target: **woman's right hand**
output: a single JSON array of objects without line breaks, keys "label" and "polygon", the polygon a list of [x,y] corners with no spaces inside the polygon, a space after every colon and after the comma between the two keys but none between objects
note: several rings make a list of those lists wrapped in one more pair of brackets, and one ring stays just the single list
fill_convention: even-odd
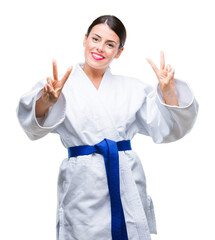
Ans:
[{"label": "woman's right hand", "polygon": [[36,117],[43,117],[48,111],[49,107],[53,106],[57,101],[60,95],[64,85],[68,78],[72,70],[72,67],[69,68],[61,80],[58,79],[57,65],[55,60],[53,60],[53,79],[50,77],[47,78],[47,82],[44,87],[42,91],[42,95],[36,102],[35,113],[36,111]]},{"label": "woman's right hand", "polygon": [[51,106],[55,104],[57,101],[59,97],[64,85],[68,78],[73,68],[74,67],[69,67],[69,68],[65,74],[62,79],[58,80],[57,64],[55,60],[53,60],[53,80],[51,77],[47,77],[47,82],[44,87],[42,93],[41,100],[45,103]]}]

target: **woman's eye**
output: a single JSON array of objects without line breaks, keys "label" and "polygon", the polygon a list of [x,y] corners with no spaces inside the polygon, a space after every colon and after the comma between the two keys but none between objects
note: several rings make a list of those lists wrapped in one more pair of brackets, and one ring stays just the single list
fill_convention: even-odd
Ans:
[{"label": "woman's eye", "polygon": [[98,40],[98,38],[93,37],[93,39],[92,37],[93,41],[97,42]]},{"label": "woman's eye", "polygon": [[111,49],[112,47],[113,49],[114,45],[109,43],[108,45]]}]

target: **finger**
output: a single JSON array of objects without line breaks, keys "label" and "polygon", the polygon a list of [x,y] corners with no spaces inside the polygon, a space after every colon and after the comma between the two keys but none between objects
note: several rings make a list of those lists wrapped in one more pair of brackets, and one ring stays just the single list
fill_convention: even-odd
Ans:
[{"label": "finger", "polygon": [[48,91],[47,88],[47,84],[45,84],[43,89],[43,93],[46,93]]},{"label": "finger", "polygon": [[153,69],[157,76],[158,76],[159,70],[152,60],[148,58],[147,59],[147,60]]},{"label": "finger", "polygon": [[48,90],[48,83],[46,83],[43,89],[42,94],[42,98],[46,101],[48,101],[49,97]]},{"label": "finger", "polygon": [[52,93],[54,90],[54,88],[49,84],[47,84],[47,88],[49,93]]},{"label": "finger", "polygon": [[166,67],[166,71],[168,72],[172,71],[172,69],[171,65],[168,64]]},{"label": "finger", "polygon": [[58,96],[56,92],[53,87],[48,84],[47,87],[48,85],[48,92],[50,97],[50,93],[56,100]]},{"label": "finger", "polygon": [[174,79],[175,70],[173,68],[168,74],[168,79]]},{"label": "finger", "polygon": [[52,61],[53,65],[53,76],[54,80],[58,80],[58,76],[57,65],[56,60],[54,60]]},{"label": "finger", "polygon": [[51,77],[47,77],[47,82],[51,87],[52,85],[52,78]]},{"label": "finger", "polygon": [[165,69],[165,64],[164,53],[162,50],[160,53],[160,68],[161,70]]},{"label": "finger", "polygon": [[70,67],[69,68],[61,80],[62,84],[62,88],[63,87],[69,76],[73,68],[72,66]]}]

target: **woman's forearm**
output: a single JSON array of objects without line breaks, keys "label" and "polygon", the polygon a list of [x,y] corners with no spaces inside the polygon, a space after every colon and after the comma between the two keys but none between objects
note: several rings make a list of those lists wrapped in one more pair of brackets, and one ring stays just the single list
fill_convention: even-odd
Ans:
[{"label": "woman's forearm", "polygon": [[48,103],[43,101],[42,98],[43,97],[39,98],[36,102],[36,105],[35,110],[36,116],[37,118],[45,116],[45,115],[48,111],[50,106],[51,107],[53,104]]},{"label": "woman's forearm", "polygon": [[178,100],[174,92],[170,93],[166,93],[166,92],[164,93],[163,91],[163,98],[165,102],[165,104],[170,105],[180,106],[179,105]]}]

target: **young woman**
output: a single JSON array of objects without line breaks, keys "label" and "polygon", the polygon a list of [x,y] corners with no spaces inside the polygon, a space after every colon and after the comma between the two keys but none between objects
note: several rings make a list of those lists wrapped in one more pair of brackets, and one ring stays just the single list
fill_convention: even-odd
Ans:
[{"label": "young woman", "polygon": [[108,15],[97,18],[90,26],[84,39],[85,55],[85,62],[78,64],[72,73],[71,66],[62,78],[58,75],[56,61],[53,61],[53,80],[50,76],[44,81],[40,82],[28,93],[21,98],[17,111],[19,120],[29,138],[33,140],[38,139],[51,132],[58,133],[64,145],[68,150],[68,157],[62,163],[60,168],[58,184],[57,240],[127,240],[150,240],[150,233],[156,233],[156,225],[152,201],[146,190],[145,174],[138,156],[131,148],[130,141],[137,132],[151,137],[155,143],[171,142],[181,138],[193,127],[198,111],[198,105],[192,93],[187,84],[174,78],[174,71],[170,65],[165,65],[164,55],[161,51],[160,70],[149,58],[148,60],[156,74],[159,83],[156,90],[137,79],[111,74],[109,67],[110,63],[122,53],[126,38],[126,31],[124,26],[118,18]]}]

